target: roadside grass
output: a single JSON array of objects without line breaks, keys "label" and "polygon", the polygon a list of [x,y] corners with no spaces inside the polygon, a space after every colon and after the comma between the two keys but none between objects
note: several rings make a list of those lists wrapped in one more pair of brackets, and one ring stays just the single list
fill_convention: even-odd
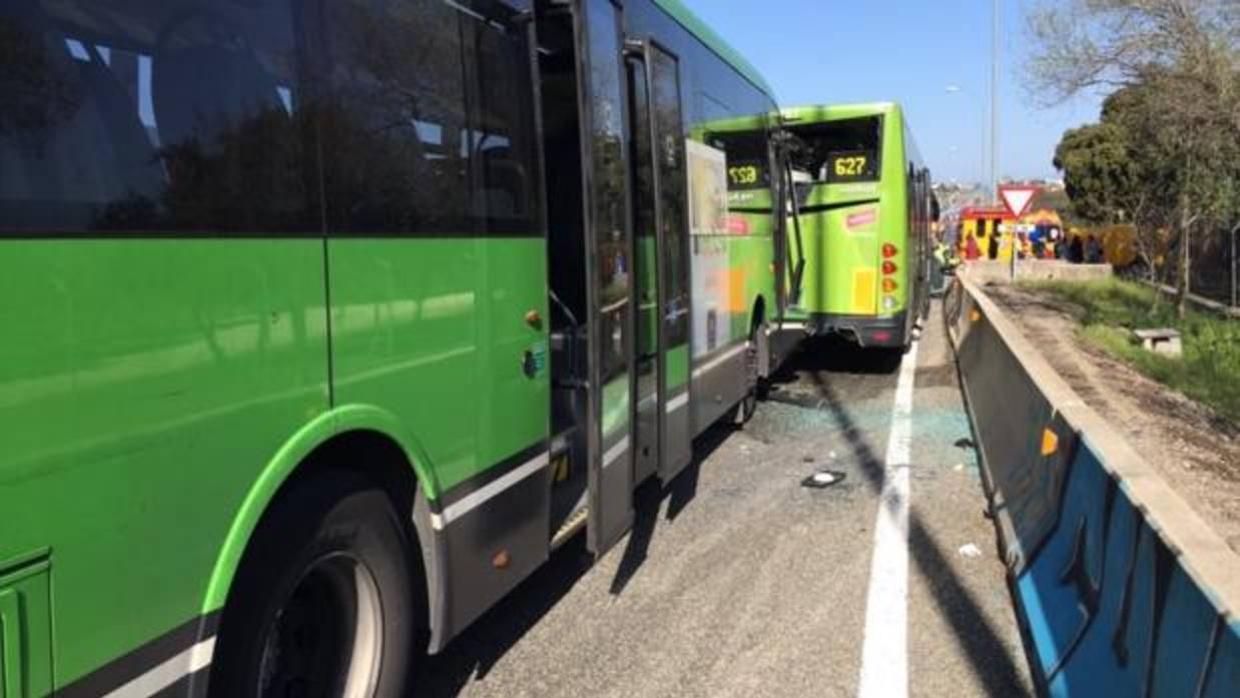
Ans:
[{"label": "roadside grass", "polygon": [[[1138,284],[1117,279],[1080,282],[1060,281],[1021,282],[1020,286],[1049,294],[1076,309],[1081,320],[1080,335],[1084,340],[1132,366],[1147,376],[1213,408],[1217,413],[1240,424],[1240,322],[1192,310],[1183,321],[1178,318],[1172,302],[1165,298],[1156,304],[1155,291]],[[1180,360],[1147,352],[1132,339],[1132,329],[1176,328],[1181,332],[1184,354]]]}]

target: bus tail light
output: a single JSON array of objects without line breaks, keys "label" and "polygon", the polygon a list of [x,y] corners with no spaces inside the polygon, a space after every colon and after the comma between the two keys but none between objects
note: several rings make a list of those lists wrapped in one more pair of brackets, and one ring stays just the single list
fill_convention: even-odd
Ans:
[{"label": "bus tail light", "polygon": [[896,257],[899,251],[897,247],[890,243],[885,243],[882,247],[882,255],[884,259],[890,259]]},{"label": "bus tail light", "polygon": [[893,293],[898,289],[898,283],[893,279],[887,278],[882,281],[882,288],[883,292],[888,294]]},{"label": "bus tail light", "polygon": [[882,267],[882,273],[885,275],[892,275],[896,274],[898,270],[898,266],[892,261],[888,260],[883,262]]}]

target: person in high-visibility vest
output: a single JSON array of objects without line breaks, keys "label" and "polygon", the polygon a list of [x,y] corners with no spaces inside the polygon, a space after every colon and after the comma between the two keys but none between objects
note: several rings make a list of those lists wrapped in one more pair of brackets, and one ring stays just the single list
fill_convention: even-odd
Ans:
[{"label": "person in high-visibility vest", "polygon": [[938,239],[933,250],[933,256],[936,262],[932,267],[932,282],[931,295],[941,295],[946,289],[946,276],[954,271],[959,265],[960,261],[954,249],[945,243],[942,239]]}]

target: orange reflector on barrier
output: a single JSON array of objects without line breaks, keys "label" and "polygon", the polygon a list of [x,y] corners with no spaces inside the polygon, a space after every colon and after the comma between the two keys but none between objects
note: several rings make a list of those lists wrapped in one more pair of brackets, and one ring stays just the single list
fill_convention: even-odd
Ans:
[{"label": "orange reflector on barrier", "polygon": [[511,558],[510,553],[506,550],[502,550],[494,555],[492,562],[494,568],[503,570],[508,568],[511,563]]},{"label": "orange reflector on barrier", "polygon": [[1058,435],[1052,429],[1045,429],[1042,437],[1041,454],[1044,456],[1050,456],[1056,453],[1058,449],[1059,439]]}]

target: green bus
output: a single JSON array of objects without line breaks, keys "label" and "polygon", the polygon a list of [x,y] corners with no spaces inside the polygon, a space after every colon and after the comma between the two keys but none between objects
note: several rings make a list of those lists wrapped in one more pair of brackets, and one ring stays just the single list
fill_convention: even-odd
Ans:
[{"label": "green bus", "polygon": [[728,227],[728,143],[705,138],[703,124],[744,117],[774,127],[779,119],[772,91],[752,67],[674,0],[94,0],[0,0],[0,321],[7,330],[0,351],[0,512],[0,696],[400,696],[416,686],[418,656],[438,651],[580,531],[598,556],[618,542],[634,522],[633,490],[645,478],[669,481],[691,463],[693,438],[746,402],[761,371],[753,331],[775,290],[770,237],[740,235]]},{"label": "green bus", "polygon": [[930,223],[937,217],[930,174],[919,155],[902,108],[894,103],[836,106],[813,106],[783,110],[785,182],[794,194],[788,224],[788,303],[782,319],[783,328],[800,327],[809,335],[841,334],[863,347],[904,348],[911,343],[918,318],[929,308],[931,259]]}]

